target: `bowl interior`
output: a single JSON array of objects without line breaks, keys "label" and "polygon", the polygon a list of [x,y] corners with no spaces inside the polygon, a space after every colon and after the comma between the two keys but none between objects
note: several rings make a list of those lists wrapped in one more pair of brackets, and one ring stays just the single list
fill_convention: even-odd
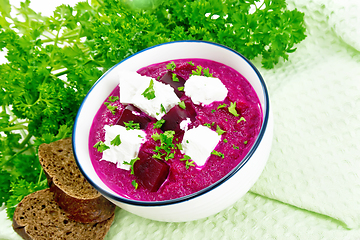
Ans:
[{"label": "bowl interior", "polygon": [[136,71],[141,68],[155,63],[177,59],[190,58],[201,58],[216,61],[224,64],[236,70],[244,76],[251,83],[258,96],[261,104],[264,120],[267,113],[267,91],[259,73],[254,66],[238,53],[224,46],[213,43],[198,41],[182,41],[178,42],[172,42],[159,45],[146,49],[122,61],[107,71],[93,86],[85,98],[78,112],[75,122],[73,132],[73,147],[76,160],[80,169],[87,179],[95,188],[109,197],[114,196],[118,199],[121,197],[104,184],[95,171],[91,162],[88,149],[89,132],[94,118],[98,110],[103,102],[118,84],[117,72],[124,70],[129,71]]}]

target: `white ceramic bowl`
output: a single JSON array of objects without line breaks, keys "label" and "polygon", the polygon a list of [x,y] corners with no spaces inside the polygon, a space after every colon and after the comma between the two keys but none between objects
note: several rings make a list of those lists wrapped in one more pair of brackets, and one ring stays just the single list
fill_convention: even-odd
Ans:
[{"label": "white ceramic bowl", "polygon": [[[217,213],[233,204],[248,191],[259,177],[267,161],[270,151],[273,133],[273,123],[268,92],[265,83],[257,69],[244,57],[235,51],[222,45],[201,41],[179,41],[166,43],[151,47],[135,54],[122,61],[106,72],[93,86],[85,98],[78,112],[73,129],[73,149],[78,166],[85,177],[98,191],[115,204],[124,209],[139,216],[159,221],[176,222],[190,221],[210,216]],[[118,195],[103,183],[96,173],[91,162],[88,149],[89,132],[94,117],[101,105],[118,83],[116,72],[120,70],[131,70],[136,71],[141,68],[155,63],[182,58],[199,58],[213,60],[229,66],[241,73],[251,84],[259,97],[263,112],[263,123],[257,139],[246,157],[233,170],[220,180],[212,185],[196,193],[180,198],[166,201],[148,202],[126,199]]]}]

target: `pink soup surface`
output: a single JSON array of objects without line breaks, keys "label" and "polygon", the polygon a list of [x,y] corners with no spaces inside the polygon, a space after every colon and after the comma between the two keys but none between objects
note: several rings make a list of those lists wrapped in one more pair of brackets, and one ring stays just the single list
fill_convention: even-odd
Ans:
[{"label": "pink soup surface", "polygon": [[[105,134],[104,125],[116,124],[125,106],[118,101],[113,104],[118,107],[114,116],[103,103],[92,122],[89,141],[89,150],[92,163],[100,179],[115,192],[127,198],[142,201],[159,201],[173,199],[191,194],[205,188],[221,179],[242,161],[253,145],[259,133],[262,122],[262,111],[258,97],[249,82],[237,71],[221,63],[203,59],[180,59],[171,60],[176,64],[176,68],[173,72],[186,80],[198,64],[204,68],[208,68],[213,77],[219,78],[228,90],[228,94],[224,101],[212,103],[204,106],[193,104],[197,114],[196,119],[191,126],[208,125],[215,131],[217,125],[226,132],[221,135],[221,139],[215,149],[215,150],[224,154],[224,158],[211,154],[203,168],[190,167],[186,170],[185,161],[179,161],[185,156],[176,148],[175,157],[166,161],[170,168],[169,174],[166,180],[156,192],[152,192],[140,185],[135,189],[131,182],[136,178],[129,171],[117,168],[115,164],[102,160],[102,154],[93,147],[98,141],[104,141]],[[150,65],[138,70],[138,74],[149,76],[155,79],[164,75],[167,71],[166,66],[170,61]],[[146,127],[147,141],[140,147],[145,151],[151,153],[159,141],[155,141],[150,137],[154,132],[161,133],[161,129],[154,129],[153,124],[157,121],[155,119]],[[236,110],[240,116],[235,116],[228,111],[231,102],[236,102]],[[119,87],[117,86],[109,96],[119,96]],[[174,143],[181,143],[182,136],[174,137]],[[183,95],[179,100],[189,100],[187,96]],[[226,103],[228,107],[218,108],[218,106]],[[247,121],[238,121],[242,117]],[[190,65],[191,60],[194,66]]]}]

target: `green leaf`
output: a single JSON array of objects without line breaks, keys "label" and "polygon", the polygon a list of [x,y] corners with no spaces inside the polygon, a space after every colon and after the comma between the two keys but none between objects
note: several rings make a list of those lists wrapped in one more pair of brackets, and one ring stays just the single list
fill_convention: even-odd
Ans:
[{"label": "green leaf", "polygon": [[156,146],[154,150],[153,151],[157,154],[155,154],[151,157],[158,159],[162,159],[163,156],[165,156],[164,160],[166,161],[175,156],[173,152],[171,152],[175,150],[175,146],[173,142],[175,131],[169,131],[166,131],[165,132],[160,134],[156,133],[152,135],[152,138],[156,141],[160,140],[161,145],[160,146]]},{"label": "green leaf", "polygon": [[134,186],[135,190],[138,188],[138,182],[137,184],[136,180],[134,180],[130,183]]},{"label": "green leaf", "polygon": [[178,104],[180,108],[185,109],[186,107],[185,102],[183,101],[179,102]]},{"label": "green leaf", "polygon": [[224,158],[224,154],[215,150],[214,150],[210,153],[217,156],[218,156],[222,158]]},{"label": "green leaf", "polygon": [[161,110],[161,113],[166,113],[166,110],[164,106],[163,105],[162,103],[160,106]]},{"label": "green leaf", "polygon": [[218,109],[226,107],[227,105],[225,102],[224,104],[220,104],[217,108]]},{"label": "green leaf", "polygon": [[179,82],[179,80],[176,74],[174,73],[172,73],[172,81],[177,82]]},{"label": "green leaf", "polygon": [[222,130],[218,124],[216,127],[216,133],[218,133],[218,135],[221,135],[227,132],[223,130]]},{"label": "green leaf", "polygon": [[239,123],[243,121],[246,122],[246,119],[244,117],[240,117],[239,121],[238,119],[237,122],[238,123]]},{"label": "green leaf", "polygon": [[141,158],[137,157],[133,159],[131,159],[130,163],[129,163],[125,161],[124,160],[123,164],[128,165],[130,165],[131,174],[133,175],[134,173],[134,165],[136,161],[140,159]]},{"label": "green leaf", "polygon": [[113,102],[117,101],[118,99],[119,101],[119,97],[117,96],[109,96],[108,101]]},{"label": "green leaf", "polygon": [[114,115],[116,115],[116,112],[117,106],[112,105],[111,106],[109,102],[104,102],[104,103],[109,111],[112,111],[110,112]]},{"label": "green leaf", "polygon": [[11,187],[10,191],[12,195],[10,197],[6,203],[7,211],[6,209],[7,213],[9,219],[12,219],[16,206],[24,197],[36,191],[44,189],[48,187],[47,185],[47,181],[46,179],[38,183],[29,182],[23,179],[21,179],[15,181],[11,183]]},{"label": "green leaf", "polygon": [[186,164],[185,166],[187,170],[188,169],[189,169],[190,166],[195,166],[194,161],[186,161],[185,165]]},{"label": "green leaf", "polygon": [[157,121],[153,126],[154,130],[155,129],[161,128],[161,127],[165,122],[165,120],[163,119],[161,119]]},{"label": "green leaf", "polygon": [[149,88],[148,86],[142,94],[143,96],[149,100],[154,99],[155,97],[155,91],[153,87],[154,85],[153,79],[150,80]]},{"label": "green leaf", "polygon": [[140,124],[138,123],[134,123],[134,121],[130,121],[128,122],[124,122],[124,123],[126,130],[129,130],[140,129]]},{"label": "green leaf", "polygon": [[10,173],[4,170],[0,170],[0,205],[1,205],[7,201],[11,195],[10,190],[11,177]]},{"label": "green leaf", "polygon": [[166,65],[166,69],[174,71],[176,67],[176,65],[173,61],[171,62],[170,63]]},{"label": "green leaf", "polygon": [[105,142],[100,141],[96,143],[93,147],[97,149],[98,151],[102,153],[104,151],[108,149],[109,149],[111,148],[104,143]]},{"label": "green leaf", "polygon": [[201,76],[202,74],[203,67],[199,65],[198,65],[196,69],[197,70],[192,70],[191,76],[192,75],[197,76]]},{"label": "green leaf", "polygon": [[163,1],[164,0],[120,0],[122,1],[129,6],[129,7],[138,10],[136,9],[147,10],[154,9],[160,5]]},{"label": "green leaf", "polygon": [[192,159],[191,158],[191,157],[187,155],[183,155],[185,156],[181,159],[180,160],[180,161],[184,161]]},{"label": "green leaf", "polygon": [[188,169],[189,169],[190,166],[195,166],[194,161],[188,161],[191,160],[191,157],[187,155],[183,155],[185,156],[181,159],[179,160],[181,161],[185,161],[185,168]]},{"label": "green leaf", "polygon": [[10,15],[11,10],[11,6],[9,2],[9,0],[0,0],[0,11],[2,15],[2,16],[7,17],[11,16]]},{"label": "green leaf", "polygon": [[239,115],[236,109],[236,102],[231,102],[229,108],[228,106],[228,111],[232,114],[237,117],[238,115],[239,117]]},{"label": "green leaf", "polygon": [[154,141],[156,141],[160,140],[160,134],[159,133],[156,133],[152,134],[151,138],[152,137]]},{"label": "green leaf", "polygon": [[120,135],[119,133],[110,143],[110,144],[114,146],[119,146],[121,144]]}]

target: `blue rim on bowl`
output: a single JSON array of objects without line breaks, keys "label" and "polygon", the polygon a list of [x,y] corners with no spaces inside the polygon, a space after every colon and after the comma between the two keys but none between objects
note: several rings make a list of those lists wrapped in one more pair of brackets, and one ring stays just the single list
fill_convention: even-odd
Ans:
[{"label": "blue rim on bowl", "polygon": [[[86,95],[78,111],[74,124],[72,135],[72,141],[74,156],[77,164],[81,172],[87,180],[95,189],[108,198],[127,204],[139,206],[165,206],[180,203],[200,196],[220,186],[235,174],[247,163],[258,147],[264,135],[268,124],[270,108],[269,101],[269,97],[266,85],[260,73],[254,65],[246,58],[241,54],[234,50],[226,46],[216,43],[198,40],[184,40],[182,41],[175,41],[164,43],[147,48],[136,53],[119,62],[107,71],[104,75],[99,78]],[[78,159],[76,152],[76,143],[75,145],[76,134],[75,130],[78,123],[78,117],[89,94],[100,81],[111,71],[120,64],[136,55],[154,48],[164,45],[183,42],[194,42],[210,44],[231,51],[239,56],[249,64],[259,78],[262,89],[263,90],[264,98],[265,113],[260,131],[257,138],[252,147],[243,160],[226,175],[215,183],[197,192],[179,198],[161,201],[143,201],[128,199],[106,191],[97,185],[84,171]]]}]

